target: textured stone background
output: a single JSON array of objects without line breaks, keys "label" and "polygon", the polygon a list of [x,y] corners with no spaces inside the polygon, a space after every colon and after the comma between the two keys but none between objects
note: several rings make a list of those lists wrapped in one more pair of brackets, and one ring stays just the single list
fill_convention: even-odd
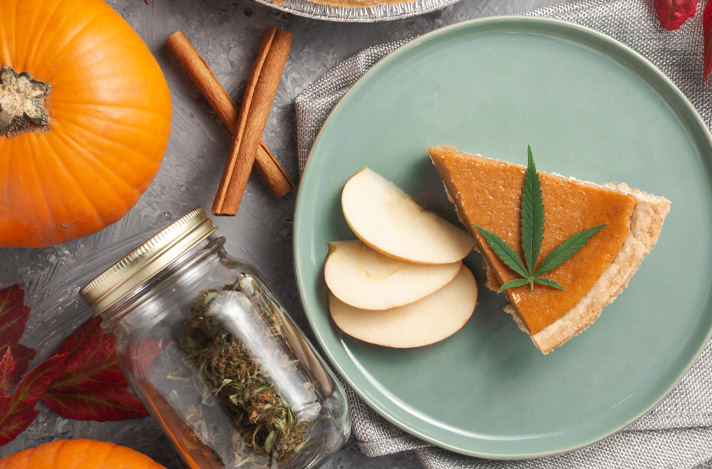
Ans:
[{"label": "textured stone background", "polygon": [[[210,207],[230,145],[230,136],[165,47],[164,40],[176,30],[182,30],[204,56],[230,95],[239,102],[265,29],[273,25],[294,33],[294,42],[263,138],[294,180],[298,182],[294,98],[327,70],[365,47],[429,32],[442,26],[477,17],[510,14],[560,2],[556,0],[468,0],[427,15],[390,22],[359,24],[331,23],[287,14],[249,0],[152,0],[149,6],[142,0],[110,0],[110,4],[137,30],[157,57],[171,89],[173,104],[172,132],[165,158],[155,181],[130,213],[116,224],[95,235],[45,249],[0,249],[0,288],[19,281],[27,291],[27,303],[34,308],[23,344],[40,349],[39,360],[51,353],[63,338],[92,314],[76,296],[79,288],[151,235],[196,206]],[[258,176],[251,178],[237,218],[213,218],[226,240],[228,252],[260,267],[280,299],[304,330],[309,331],[301,307],[293,272],[292,253],[292,219],[297,191],[278,200]],[[18,439],[0,449],[0,457],[59,438],[94,438],[126,445],[147,454],[169,468],[186,467],[151,417],[115,422],[83,422],[60,417],[39,405],[41,415]],[[328,469],[375,468],[401,469],[419,467],[418,459],[409,453],[370,459],[361,454],[353,437],[342,451],[323,466]]]}]

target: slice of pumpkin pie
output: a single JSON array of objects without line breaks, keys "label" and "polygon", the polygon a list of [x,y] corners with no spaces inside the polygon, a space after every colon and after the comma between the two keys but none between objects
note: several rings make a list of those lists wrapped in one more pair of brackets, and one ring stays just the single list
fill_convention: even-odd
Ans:
[{"label": "slice of pumpkin pie", "polygon": [[[585,329],[597,319],[603,308],[617,297],[657,241],[665,217],[669,211],[670,203],[667,199],[632,189],[625,185],[599,185],[553,174],[539,172],[544,212],[544,234],[538,259],[542,260],[558,246],[577,233],[603,225],[579,250],[559,266],[543,274],[544,278],[560,285],[561,289],[539,284],[518,286],[504,290],[509,302],[504,311],[512,315],[521,330],[529,334],[537,348],[545,355]],[[521,237],[521,201],[526,167],[457,151],[453,147],[439,146],[427,149],[443,180],[447,193],[455,205],[460,219],[469,229],[476,241],[476,249],[482,253],[487,275],[486,286],[494,290],[521,276],[504,263],[473,224],[499,236],[522,258]]]}]

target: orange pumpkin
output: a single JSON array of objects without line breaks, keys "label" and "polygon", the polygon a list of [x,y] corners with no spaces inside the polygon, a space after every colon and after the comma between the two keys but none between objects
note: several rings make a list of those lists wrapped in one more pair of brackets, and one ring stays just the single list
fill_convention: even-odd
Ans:
[{"label": "orange pumpkin", "polygon": [[68,469],[100,469],[165,469],[165,467],[155,462],[150,458],[129,448],[108,442],[85,439],[78,439],[74,440],[60,440],[40,445],[0,459],[0,469],[35,469],[39,468]]},{"label": "orange pumpkin", "polygon": [[123,18],[101,0],[0,0],[0,205],[0,247],[38,247],[56,244],[96,232],[120,219],[137,201],[156,175],[165,151],[170,131],[171,108],[170,93],[160,68],[144,43]]}]

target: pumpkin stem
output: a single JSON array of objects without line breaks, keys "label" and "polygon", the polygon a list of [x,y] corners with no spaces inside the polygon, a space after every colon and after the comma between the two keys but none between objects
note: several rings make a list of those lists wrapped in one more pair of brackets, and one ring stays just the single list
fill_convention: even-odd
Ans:
[{"label": "pumpkin stem", "polygon": [[24,72],[18,75],[10,66],[3,66],[0,72],[0,137],[13,137],[29,131],[47,131],[51,125],[49,115],[44,105],[45,100],[49,97],[51,86],[50,84],[34,80],[28,73]]}]

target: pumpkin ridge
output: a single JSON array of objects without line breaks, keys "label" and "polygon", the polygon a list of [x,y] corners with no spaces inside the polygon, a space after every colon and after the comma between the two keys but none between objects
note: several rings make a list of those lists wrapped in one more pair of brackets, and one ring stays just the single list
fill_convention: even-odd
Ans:
[{"label": "pumpkin ridge", "polygon": [[[140,199],[141,192],[135,188],[112,170],[100,159],[95,155],[89,151],[84,149],[74,138],[62,132],[57,132],[53,135],[57,140],[61,141],[64,145],[71,148],[73,146],[85,150],[85,153],[76,153],[79,155],[90,157],[94,162],[100,165],[108,174],[113,176],[117,180],[124,184],[128,189],[134,192],[137,196],[136,200]],[[64,169],[67,174],[75,185],[92,207],[98,219],[103,223],[107,225],[114,222],[104,218],[99,212],[97,208],[91,201],[91,199],[83,189],[83,187],[79,182],[73,171],[68,168],[61,157],[55,153],[54,154],[58,162]],[[124,201],[123,197],[113,189],[110,185],[106,190],[111,192],[116,200],[120,201]],[[62,123],[66,126],[66,121]]]},{"label": "pumpkin ridge", "polygon": [[[163,76],[160,67],[149,50],[130,45],[120,48],[103,38],[99,37],[97,31],[91,29],[77,38],[79,45],[68,44],[68,49],[57,67],[52,67],[51,71],[57,82],[67,80],[73,87],[77,85],[78,77],[83,77],[85,82],[97,80],[115,81],[120,80],[120,91],[132,90],[132,95],[137,91],[143,91],[137,79],[149,78],[158,72]],[[117,34],[114,42],[119,42],[127,40]],[[145,54],[151,57],[139,57],[135,60],[131,60],[132,56]],[[94,50],[102,50],[102,55],[95,54]],[[60,65],[72,63],[72,67],[63,67]],[[114,91],[115,83],[111,83],[112,91]]]},{"label": "pumpkin ridge", "polygon": [[[61,28],[56,32],[51,41],[46,41],[46,31],[47,25],[57,23],[55,17],[64,5],[62,1],[54,0],[54,9],[50,13],[43,15],[47,18],[38,34],[37,29],[27,29],[27,34],[23,37],[34,38],[43,37],[43,40],[33,40],[34,46],[31,59],[25,56],[23,57],[25,64],[14,64],[26,71],[34,67],[34,59],[40,47],[47,44],[53,44],[57,34],[61,34]],[[36,28],[37,9],[31,11],[31,16],[36,19],[33,24]],[[42,69],[51,62],[48,60],[40,60]],[[12,56],[15,62],[18,62],[17,47]],[[13,43],[16,47],[20,40],[16,33]],[[15,24],[13,31],[17,31],[17,25]],[[14,4],[18,4],[21,0],[16,0]],[[44,80],[48,77],[42,77]]]},{"label": "pumpkin ridge", "polygon": [[80,26],[75,26],[70,32],[71,35],[64,36],[68,33],[65,28],[57,28],[57,32],[52,40],[42,40],[43,44],[56,44],[55,40],[57,35],[61,34],[66,41],[61,48],[54,51],[51,58],[45,57],[45,64],[55,63],[55,58],[62,57],[65,51],[81,34],[85,29],[102,16],[106,16],[106,12],[102,12],[102,14],[90,17],[86,15],[77,15],[73,14],[87,5],[84,4],[92,2],[79,2],[73,4],[73,8],[68,11],[61,11],[66,6],[66,2],[59,0],[57,9],[52,15],[52,19],[59,12],[64,19],[66,17],[81,18],[86,21]]},{"label": "pumpkin ridge", "polygon": [[[27,58],[28,52],[29,47],[34,43],[34,47],[36,48],[39,41],[28,41],[24,44],[25,48],[24,53],[21,54],[22,57]],[[28,72],[29,74],[29,70],[20,70],[20,72]],[[18,42],[17,39],[17,35],[15,38],[15,44],[19,43]],[[34,15],[33,20],[34,18],[35,22],[38,15]],[[32,28],[28,28],[28,31],[32,31]],[[19,69],[20,68],[19,64],[14,64],[17,65]],[[33,28],[34,26],[34,21],[33,23]],[[17,31],[17,29],[14,30]],[[17,57],[17,55],[14,56]],[[17,7],[16,10],[17,12]],[[32,37],[34,36],[29,36]]]},{"label": "pumpkin ridge", "polygon": [[[77,131],[86,133],[126,149],[128,151],[133,153],[147,161],[155,164],[156,161],[128,146],[119,140],[115,140],[105,135],[96,132],[90,129],[79,126],[69,120],[63,120],[61,124],[64,126],[69,126],[74,127]],[[99,160],[92,152],[87,152],[94,158],[104,166],[107,170],[111,170],[104,162],[103,160]],[[67,136],[73,143],[83,149],[83,146],[72,137]],[[132,127],[133,129],[138,128],[139,131],[143,132],[143,129],[139,127]],[[147,136],[152,134],[146,131]],[[124,178],[119,178],[124,181]]]},{"label": "pumpkin ridge", "polygon": [[58,57],[62,57],[66,50],[72,45],[75,40],[80,39],[85,29],[92,26],[92,22],[97,18],[93,18],[90,20],[86,21],[83,25],[72,31],[72,36],[60,49],[55,52]]},{"label": "pumpkin ridge", "polygon": [[[99,131],[99,129],[89,128],[79,125],[70,117],[61,119],[62,125],[70,126],[81,132],[95,136],[104,140],[123,147],[138,154],[149,162],[154,162],[155,160],[145,156],[125,144],[124,140],[114,139],[111,136]],[[114,120],[110,122],[113,130],[126,130],[150,137],[155,135],[156,126],[153,122],[139,123],[126,123],[119,120]],[[65,105],[60,105],[59,110],[60,114],[66,112]],[[164,121],[170,129],[170,121],[164,120]],[[118,109],[131,110],[127,107],[123,108],[119,107]],[[57,110],[57,106],[53,106],[53,110]],[[148,114],[154,116],[160,115],[158,114]],[[113,106],[106,106],[107,109]]]},{"label": "pumpkin ridge", "polygon": [[[44,454],[45,460],[48,464],[55,464],[55,459],[61,450],[66,446],[67,442],[72,441],[64,439],[65,440],[61,440],[54,442],[48,443],[47,451],[54,451],[48,454]],[[34,450],[34,448],[31,449]]]},{"label": "pumpkin ridge", "polygon": [[[6,161],[1,170],[0,168],[0,187],[4,189],[1,190],[2,195],[2,199],[0,207],[0,215],[6,210],[7,204],[7,197],[9,193],[10,183],[10,169],[12,165],[12,158],[2,158]],[[0,154],[5,154],[4,150],[5,144],[5,139],[0,139]],[[6,153],[10,155],[10,152]],[[9,143],[7,146],[9,147]]]},{"label": "pumpkin ridge", "polygon": [[[6,41],[0,41],[0,67],[4,64],[11,65],[9,58],[12,57],[9,50],[10,43],[14,44],[16,40],[10,41],[4,40]],[[5,22],[0,20],[0,39],[9,36],[5,31]],[[5,10],[9,9],[9,5],[7,8],[4,8],[3,14],[6,14],[14,17],[14,15],[11,15],[5,11]]]},{"label": "pumpkin ridge", "polygon": [[[37,40],[32,42],[34,46],[32,50],[32,56],[25,57],[25,66],[29,69],[34,61],[34,57],[36,54],[40,44],[42,41]],[[46,15],[47,20],[39,31],[44,31],[57,11],[61,7],[61,2],[56,2],[54,10],[50,14]],[[36,29],[36,19],[31,28],[28,28],[28,36],[33,38],[37,37],[41,37],[41,34],[38,34]],[[15,39],[15,43],[17,43],[17,36]]]},{"label": "pumpkin ridge", "polygon": [[[93,211],[95,218],[100,224],[107,225],[109,222],[101,215],[89,196],[78,181],[74,174],[65,164],[62,158],[57,153],[53,145],[48,145],[50,151],[49,152],[54,158],[58,166],[62,167],[69,180],[75,185],[77,191],[82,195],[85,202],[84,206],[89,206]],[[67,146],[69,146],[67,142],[62,142],[61,133],[54,133],[53,136],[62,143]],[[121,199],[116,193],[112,191],[116,198],[120,200]],[[78,143],[72,142],[76,145]]]},{"label": "pumpkin ridge", "polygon": [[[29,151],[28,153],[32,159],[32,163],[31,167],[33,171],[35,179],[34,182],[36,186],[39,186],[43,196],[42,199],[47,214],[48,213],[53,213],[47,199],[45,196],[45,192],[43,184],[41,184],[41,179],[39,174],[38,167],[37,155],[41,155],[41,153],[37,152],[37,148],[34,148],[35,151]],[[30,138],[28,145],[32,147],[40,144],[39,143]],[[25,175],[22,173],[18,174],[18,177]],[[22,179],[24,182],[24,177]],[[27,181],[28,183],[31,181]]]},{"label": "pumpkin ridge", "polygon": [[[84,23],[83,25],[79,26],[71,32],[71,36],[67,41],[60,49],[56,51],[56,56],[61,57],[65,55],[65,51],[73,45],[76,40],[88,40],[82,37],[86,32],[87,29],[93,26],[96,21],[111,21],[112,17],[117,16],[123,20],[123,17],[107,4],[105,4],[108,10],[98,12]],[[93,34],[87,36],[97,42],[91,48],[100,48],[108,50],[118,50],[114,45],[117,41],[121,41],[121,34],[116,34],[117,38],[108,39],[105,32],[101,35]],[[130,46],[127,44],[119,51],[124,54],[126,53],[126,48]],[[137,35],[137,34],[129,25],[128,30]],[[152,55],[145,44],[141,43],[148,51]],[[85,55],[87,51],[83,51],[81,55]]]},{"label": "pumpkin ridge", "polygon": [[[42,151],[42,147],[32,154],[43,155],[43,160],[47,154],[52,155],[58,166],[62,167],[73,183],[75,184],[86,201],[81,205],[88,205],[92,207],[91,201],[76,181],[73,175],[67,169],[57,154],[53,146],[49,145],[49,152]],[[40,162],[35,161],[33,167],[38,179],[38,185],[42,193],[42,198],[47,208],[47,213],[54,215],[58,210],[50,204],[50,199],[45,188],[44,181],[48,179],[42,176],[40,169],[44,169],[45,165]],[[55,233],[60,232],[64,227],[66,230],[66,225],[54,218],[53,225],[47,234],[45,239],[50,240],[54,239]],[[100,223],[104,223],[103,219],[96,213],[96,218]],[[32,142],[40,147],[45,145],[38,141]],[[67,211],[67,207],[63,204],[60,210]],[[52,180],[51,174],[49,180]]]},{"label": "pumpkin ridge", "polygon": [[[142,112],[156,116],[163,117],[163,114],[152,109],[135,106],[123,105],[104,104],[100,103],[80,102],[65,101],[59,100],[59,101],[52,99],[52,107],[55,108],[58,106],[62,107],[67,106],[83,106],[98,107],[112,109],[123,109]],[[153,135],[153,132],[146,131],[147,134]]]},{"label": "pumpkin ridge", "polygon": [[17,54],[17,19],[18,21],[17,14],[17,2],[15,2],[15,9],[11,16],[13,17],[13,26],[12,30],[14,33],[14,40],[12,46],[12,52],[11,57],[16,60]]}]

